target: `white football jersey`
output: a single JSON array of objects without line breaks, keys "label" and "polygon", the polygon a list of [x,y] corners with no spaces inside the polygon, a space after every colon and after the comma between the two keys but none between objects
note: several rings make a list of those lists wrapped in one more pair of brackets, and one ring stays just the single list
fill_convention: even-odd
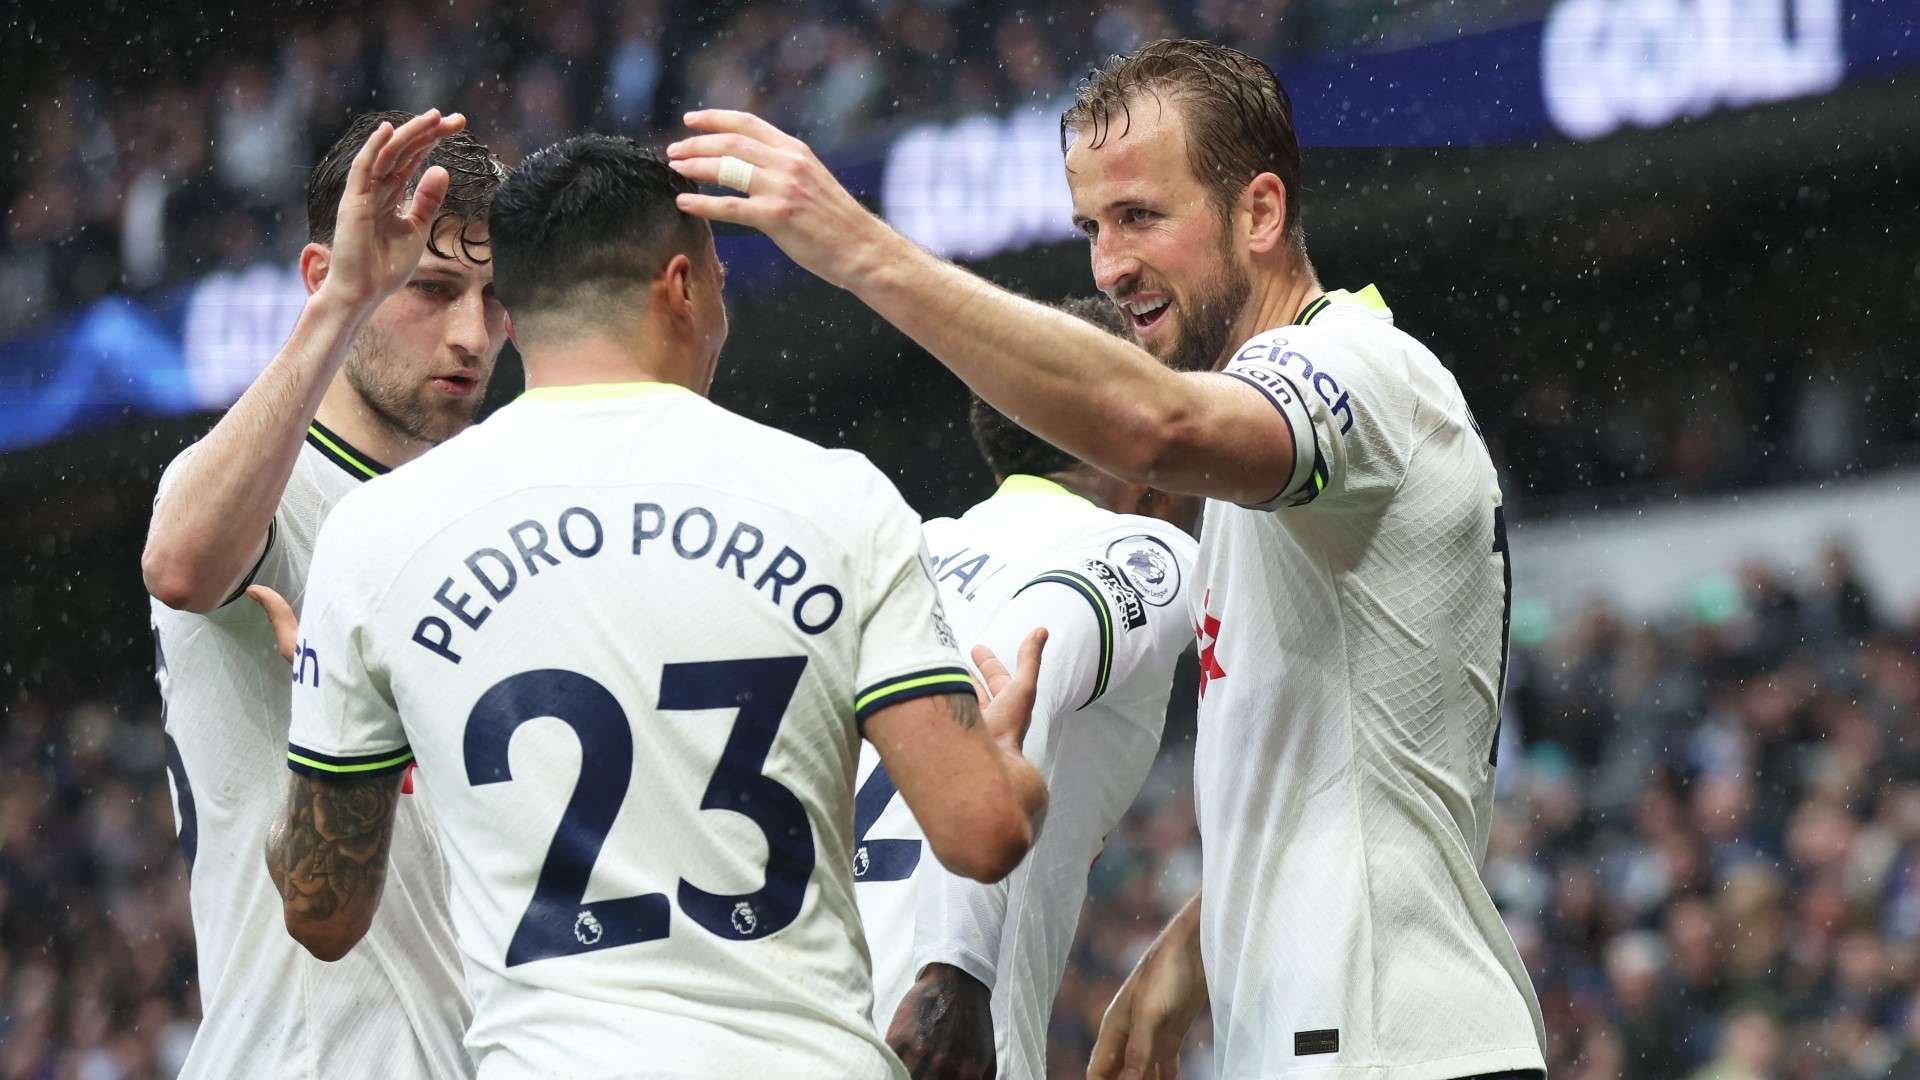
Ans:
[{"label": "white football jersey", "polygon": [[990,987],[1001,1076],[1044,1078],[1047,1025],[1087,890],[1088,871],[1107,834],[1136,797],[1158,749],[1175,663],[1191,639],[1185,594],[1197,546],[1185,532],[1156,519],[1111,513],[1043,478],[1014,475],[994,495],[957,519],[932,519],[924,527],[935,579],[962,645],[985,644],[1011,666],[1021,640],[1037,626],[1049,627],[1039,693],[1023,750],[1049,783],[1049,811],[1035,848],[1005,882],[988,886],[953,875],[925,852],[922,832],[871,747],[863,749],[855,819],[855,890],[875,962],[875,1026],[883,1034],[920,968],[935,961],[961,967]]},{"label": "white football jersey", "polygon": [[[280,896],[265,871],[264,846],[269,826],[286,803],[285,750],[290,719],[289,670],[262,610],[237,590],[229,602],[205,616],[150,603],[176,822],[188,874],[203,1016],[181,1075],[187,1078],[368,1076],[447,1079],[471,1074],[461,1035],[471,1014],[461,980],[446,897],[446,871],[425,805],[424,787],[400,800],[384,902],[362,946],[336,963],[319,962],[286,933]],[[336,502],[385,469],[316,422],[297,457],[261,557],[244,584],[269,585],[301,611],[316,534]],[[161,489],[168,485],[191,446],[162,474]],[[310,657],[295,672],[312,678]]]},{"label": "white football jersey", "polygon": [[1274,499],[1258,508],[1208,502],[1196,589],[1201,677],[1195,784],[1204,856],[1201,927],[1219,1077],[1435,1079],[1544,1067],[1542,1018],[1526,970],[1477,872],[1487,846],[1511,584],[1497,475],[1456,381],[1431,352],[1397,328],[1372,287],[1357,296],[1336,292],[1311,303],[1296,323],[1253,337],[1223,369],[1264,393],[1293,431],[1299,458]]},{"label": "white football jersey", "polygon": [[318,685],[296,689],[289,763],[310,772],[394,768],[414,757],[431,791],[451,874],[454,917],[476,1013],[467,1039],[482,1076],[893,1077],[905,1074],[870,1025],[871,984],[850,869],[854,769],[864,717],[915,695],[973,692],[927,573],[917,519],[889,482],[858,453],[827,450],[730,413],[679,386],[638,383],[535,390],[406,468],[346,498],[328,522],[315,557],[304,631],[321,673]]}]

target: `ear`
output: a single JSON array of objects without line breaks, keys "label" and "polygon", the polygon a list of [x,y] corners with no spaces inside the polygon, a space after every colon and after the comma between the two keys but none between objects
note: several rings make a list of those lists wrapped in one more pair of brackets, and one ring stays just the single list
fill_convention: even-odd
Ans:
[{"label": "ear", "polygon": [[1263,254],[1282,248],[1287,225],[1285,184],[1274,174],[1268,172],[1257,175],[1250,183],[1241,200],[1241,207],[1246,216],[1247,239],[1250,251]]},{"label": "ear", "polygon": [[662,291],[671,311],[678,317],[693,321],[693,295],[694,287],[692,262],[685,253],[675,253],[662,271]]},{"label": "ear", "polygon": [[506,312],[504,318],[504,331],[508,340],[513,344],[516,350],[520,349],[512,318],[511,312]]},{"label": "ear", "polygon": [[316,292],[325,279],[330,269],[331,255],[329,246],[310,242],[301,251],[299,265],[300,273],[307,291],[310,296]]}]

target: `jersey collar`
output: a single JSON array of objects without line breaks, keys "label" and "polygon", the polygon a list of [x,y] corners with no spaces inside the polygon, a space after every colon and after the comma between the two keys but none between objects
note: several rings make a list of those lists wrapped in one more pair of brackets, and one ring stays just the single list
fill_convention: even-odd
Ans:
[{"label": "jersey collar", "polygon": [[1052,497],[1064,497],[1090,503],[1090,501],[1054,481],[1038,476],[1027,474],[1016,474],[1006,477],[994,494],[994,498],[1012,495],[1032,495]]},{"label": "jersey collar", "polygon": [[652,381],[570,385],[534,388],[524,391],[519,400],[526,401],[568,401],[621,399],[648,396],[663,392],[693,393],[685,387],[675,383]]},{"label": "jersey collar", "polygon": [[1325,293],[1304,306],[1294,321],[1293,325],[1306,325],[1333,303],[1340,302],[1355,304],[1372,311],[1392,314],[1376,285],[1369,284],[1357,292],[1340,289]]},{"label": "jersey collar", "polygon": [[315,419],[310,423],[306,438],[307,442],[356,479],[362,481],[373,478],[391,471],[389,466],[379,463],[370,456],[360,451]]}]

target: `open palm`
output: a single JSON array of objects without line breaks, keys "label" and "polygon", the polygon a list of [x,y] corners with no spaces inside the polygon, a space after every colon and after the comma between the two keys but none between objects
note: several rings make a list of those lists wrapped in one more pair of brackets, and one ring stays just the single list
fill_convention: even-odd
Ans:
[{"label": "open palm", "polygon": [[438,142],[464,129],[466,121],[460,113],[444,116],[435,108],[415,117],[397,128],[386,122],[374,131],[353,159],[339,206],[327,277],[323,286],[356,303],[376,302],[404,285],[414,271],[427,244],[450,183],[448,172],[439,166],[428,168],[415,185],[411,180]]}]

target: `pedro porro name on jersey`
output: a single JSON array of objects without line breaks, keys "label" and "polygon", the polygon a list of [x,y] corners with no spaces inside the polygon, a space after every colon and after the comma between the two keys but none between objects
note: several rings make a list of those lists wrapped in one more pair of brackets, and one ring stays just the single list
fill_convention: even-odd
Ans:
[{"label": "pedro porro name on jersey", "polygon": [[[794,627],[811,636],[830,630],[845,609],[842,590],[825,582],[806,584],[808,559],[790,545],[770,543],[763,529],[745,520],[725,524],[708,507],[693,505],[675,512],[658,502],[638,501],[617,519],[630,522],[630,541],[609,545],[603,518],[587,507],[571,504],[554,516],[552,527],[533,517],[507,527],[505,547],[481,546],[463,559],[461,568],[445,578],[430,599],[453,620],[434,613],[420,617],[411,641],[450,662],[461,663],[456,626],[479,632],[496,609],[520,588],[522,579],[536,578],[542,569],[561,566],[564,558],[584,561],[614,549],[642,558],[670,558],[705,563],[717,572],[731,572],[778,607],[788,607]],[[454,592],[468,581],[493,602],[476,601],[474,591]]]}]

